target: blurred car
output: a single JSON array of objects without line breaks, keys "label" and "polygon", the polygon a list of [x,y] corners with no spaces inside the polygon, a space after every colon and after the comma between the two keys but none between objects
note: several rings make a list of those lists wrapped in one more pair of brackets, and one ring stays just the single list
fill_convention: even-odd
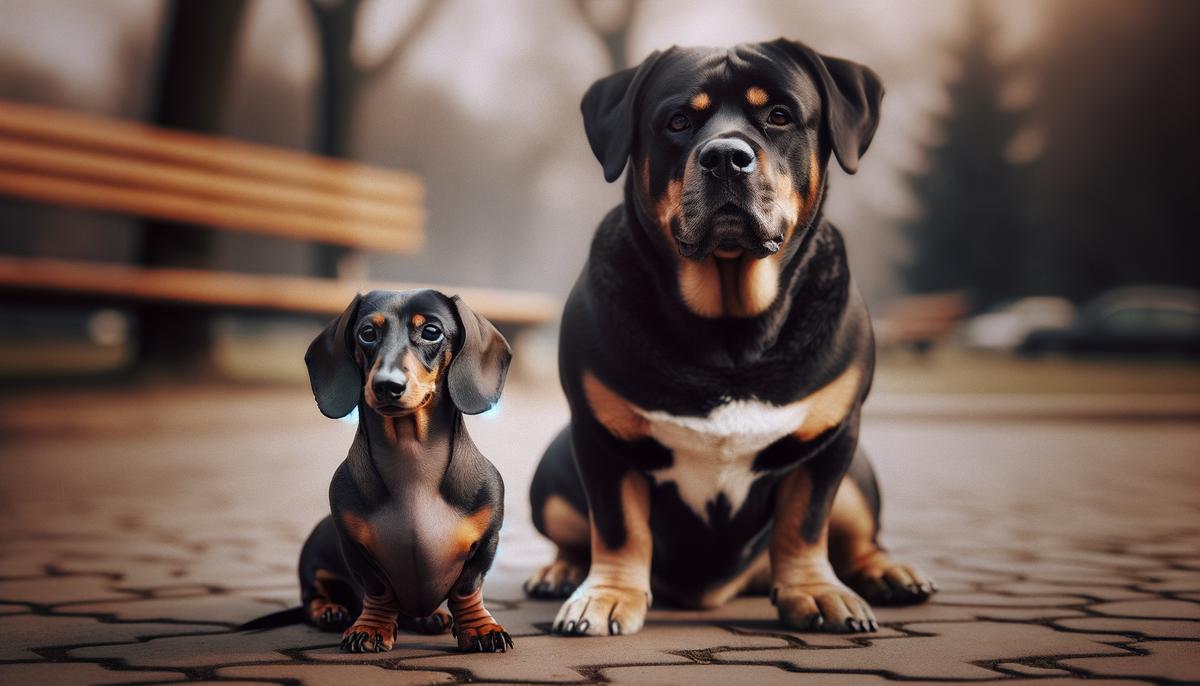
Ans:
[{"label": "blurred car", "polygon": [[1016,349],[1035,331],[1068,329],[1075,319],[1075,306],[1065,298],[1050,296],[1036,296],[1023,298],[996,306],[971,318],[965,323],[961,332],[961,342],[968,348],[998,351],[1011,351]]},{"label": "blurred car", "polygon": [[1137,286],[1114,289],[1101,294],[1082,308],[1070,327],[1063,329],[1042,329],[1031,332],[1017,349],[1020,354],[1031,355],[1052,352],[1200,356],[1200,291],[1187,288],[1151,286]]}]

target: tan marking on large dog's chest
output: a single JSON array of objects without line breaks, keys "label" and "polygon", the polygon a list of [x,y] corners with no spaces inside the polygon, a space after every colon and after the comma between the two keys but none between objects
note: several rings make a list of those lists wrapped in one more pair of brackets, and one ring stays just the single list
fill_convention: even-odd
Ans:
[{"label": "tan marking on large dog's chest", "polygon": [[659,411],[649,411],[628,402],[589,373],[584,374],[584,389],[595,418],[619,439],[635,440],[649,436],[673,452],[673,465],[649,473],[659,483],[674,483],[683,502],[703,519],[708,519],[709,504],[723,494],[733,512],[737,512],[748,496],[751,485],[760,475],[752,471],[755,457],[764,449],[789,434],[806,441],[841,423],[852,408],[861,388],[862,370],[854,365],[825,386],[802,399],[785,405],[778,405],[755,399],[731,400],[716,407],[705,416],[681,416]]}]

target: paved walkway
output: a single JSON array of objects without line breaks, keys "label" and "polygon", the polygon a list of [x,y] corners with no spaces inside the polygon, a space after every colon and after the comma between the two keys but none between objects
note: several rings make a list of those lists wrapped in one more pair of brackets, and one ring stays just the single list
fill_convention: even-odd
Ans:
[{"label": "paved walkway", "polygon": [[516,638],[516,651],[498,655],[460,655],[447,637],[401,636],[390,653],[366,657],[339,653],[335,636],[297,625],[259,633],[236,633],[237,624],[296,602],[294,566],[300,542],[325,509],[329,475],[345,453],[353,428],[320,418],[303,388],[99,393],[0,397],[0,684],[214,681],[325,684],[525,683],[752,684],[799,683],[807,686],[957,681],[1055,684],[1087,676],[1100,684],[1200,682],[1200,430],[1194,421],[991,420],[973,413],[942,419],[904,417],[901,398],[879,400],[894,411],[867,413],[864,442],[875,457],[885,494],[885,540],[899,555],[928,567],[943,590],[930,605],[878,611],[880,632],[859,637],[785,631],[764,598],[744,598],[707,614],[656,606],[641,634],[604,640],[545,636],[558,605],[522,599],[520,581],[550,553],[530,527],[524,492],[538,452],[566,416],[556,393],[511,388],[498,417],[472,419],[472,432],[508,481],[508,511],[499,558],[485,588],[492,610]]}]

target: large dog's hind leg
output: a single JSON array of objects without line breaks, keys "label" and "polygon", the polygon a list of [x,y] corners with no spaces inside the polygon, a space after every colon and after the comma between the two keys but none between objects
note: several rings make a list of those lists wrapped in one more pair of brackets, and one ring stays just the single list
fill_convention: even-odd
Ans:
[{"label": "large dog's hind leg", "polygon": [[548,448],[536,471],[531,485],[530,498],[535,528],[554,543],[557,548],[555,559],[534,572],[524,584],[524,590],[529,597],[556,599],[566,598],[576,589],[586,576],[590,565],[590,532],[585,495],[575,466],[570,444],[570,432],[568,427],[560,433]]},{"label": "large dog's hind leg", "polygon": [[842,481],[834,499],[829,518],[829,540],[830,558],[838,577],[872,604],[883,605],[899,605],[923,602],[936,590],[934,581],[914,566],[894,561],[878,542],[880,507],[880,496],[873,470],[865,453],[860,448],[856,453],[848,474]]}]

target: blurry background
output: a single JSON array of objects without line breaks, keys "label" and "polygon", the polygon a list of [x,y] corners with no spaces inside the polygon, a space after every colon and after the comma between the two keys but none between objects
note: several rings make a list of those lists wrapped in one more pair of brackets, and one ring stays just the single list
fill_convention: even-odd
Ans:
[{"label": "blurry background", "polygon": [[[877,69],[887,87],[880,130],[856,178],[835,169],[827,214],[847,236],[854,275],[872,308],[881,344],[881,391],[1197,391],[1200,314],[1197,225],[1197,4],[1183,0],[745,2],[588,0],[487,2],[480,0],[215,0],[211,2],[5,0],[0,7],[0,110],[30,104],[228,137],[413,173],[424,183],[422,246],[392,251],[338,246],[251,231],[231,231],[41,199],[10,190],[0,197],[0,257],[111,264],[364,281],[424,282],[491,289],[526,315],[505,328],[518,339],[519,380],[554,386],[554,323],[544,304],[561,302],[582,264],[594,226],[620,196],[620,184],[606,185],[584,139],[577,103],[591,81],[671,43],[723,45],[788,36]],[[0,264],[0,375],[21,387],[55,378],[301,381],[301,351],[331,308],[227,307],[225,301],[180,303],[98,291],[94,282],[63,289],[29,284],[20,260]],[[22,141],[10,131],[0,147]]]}]

